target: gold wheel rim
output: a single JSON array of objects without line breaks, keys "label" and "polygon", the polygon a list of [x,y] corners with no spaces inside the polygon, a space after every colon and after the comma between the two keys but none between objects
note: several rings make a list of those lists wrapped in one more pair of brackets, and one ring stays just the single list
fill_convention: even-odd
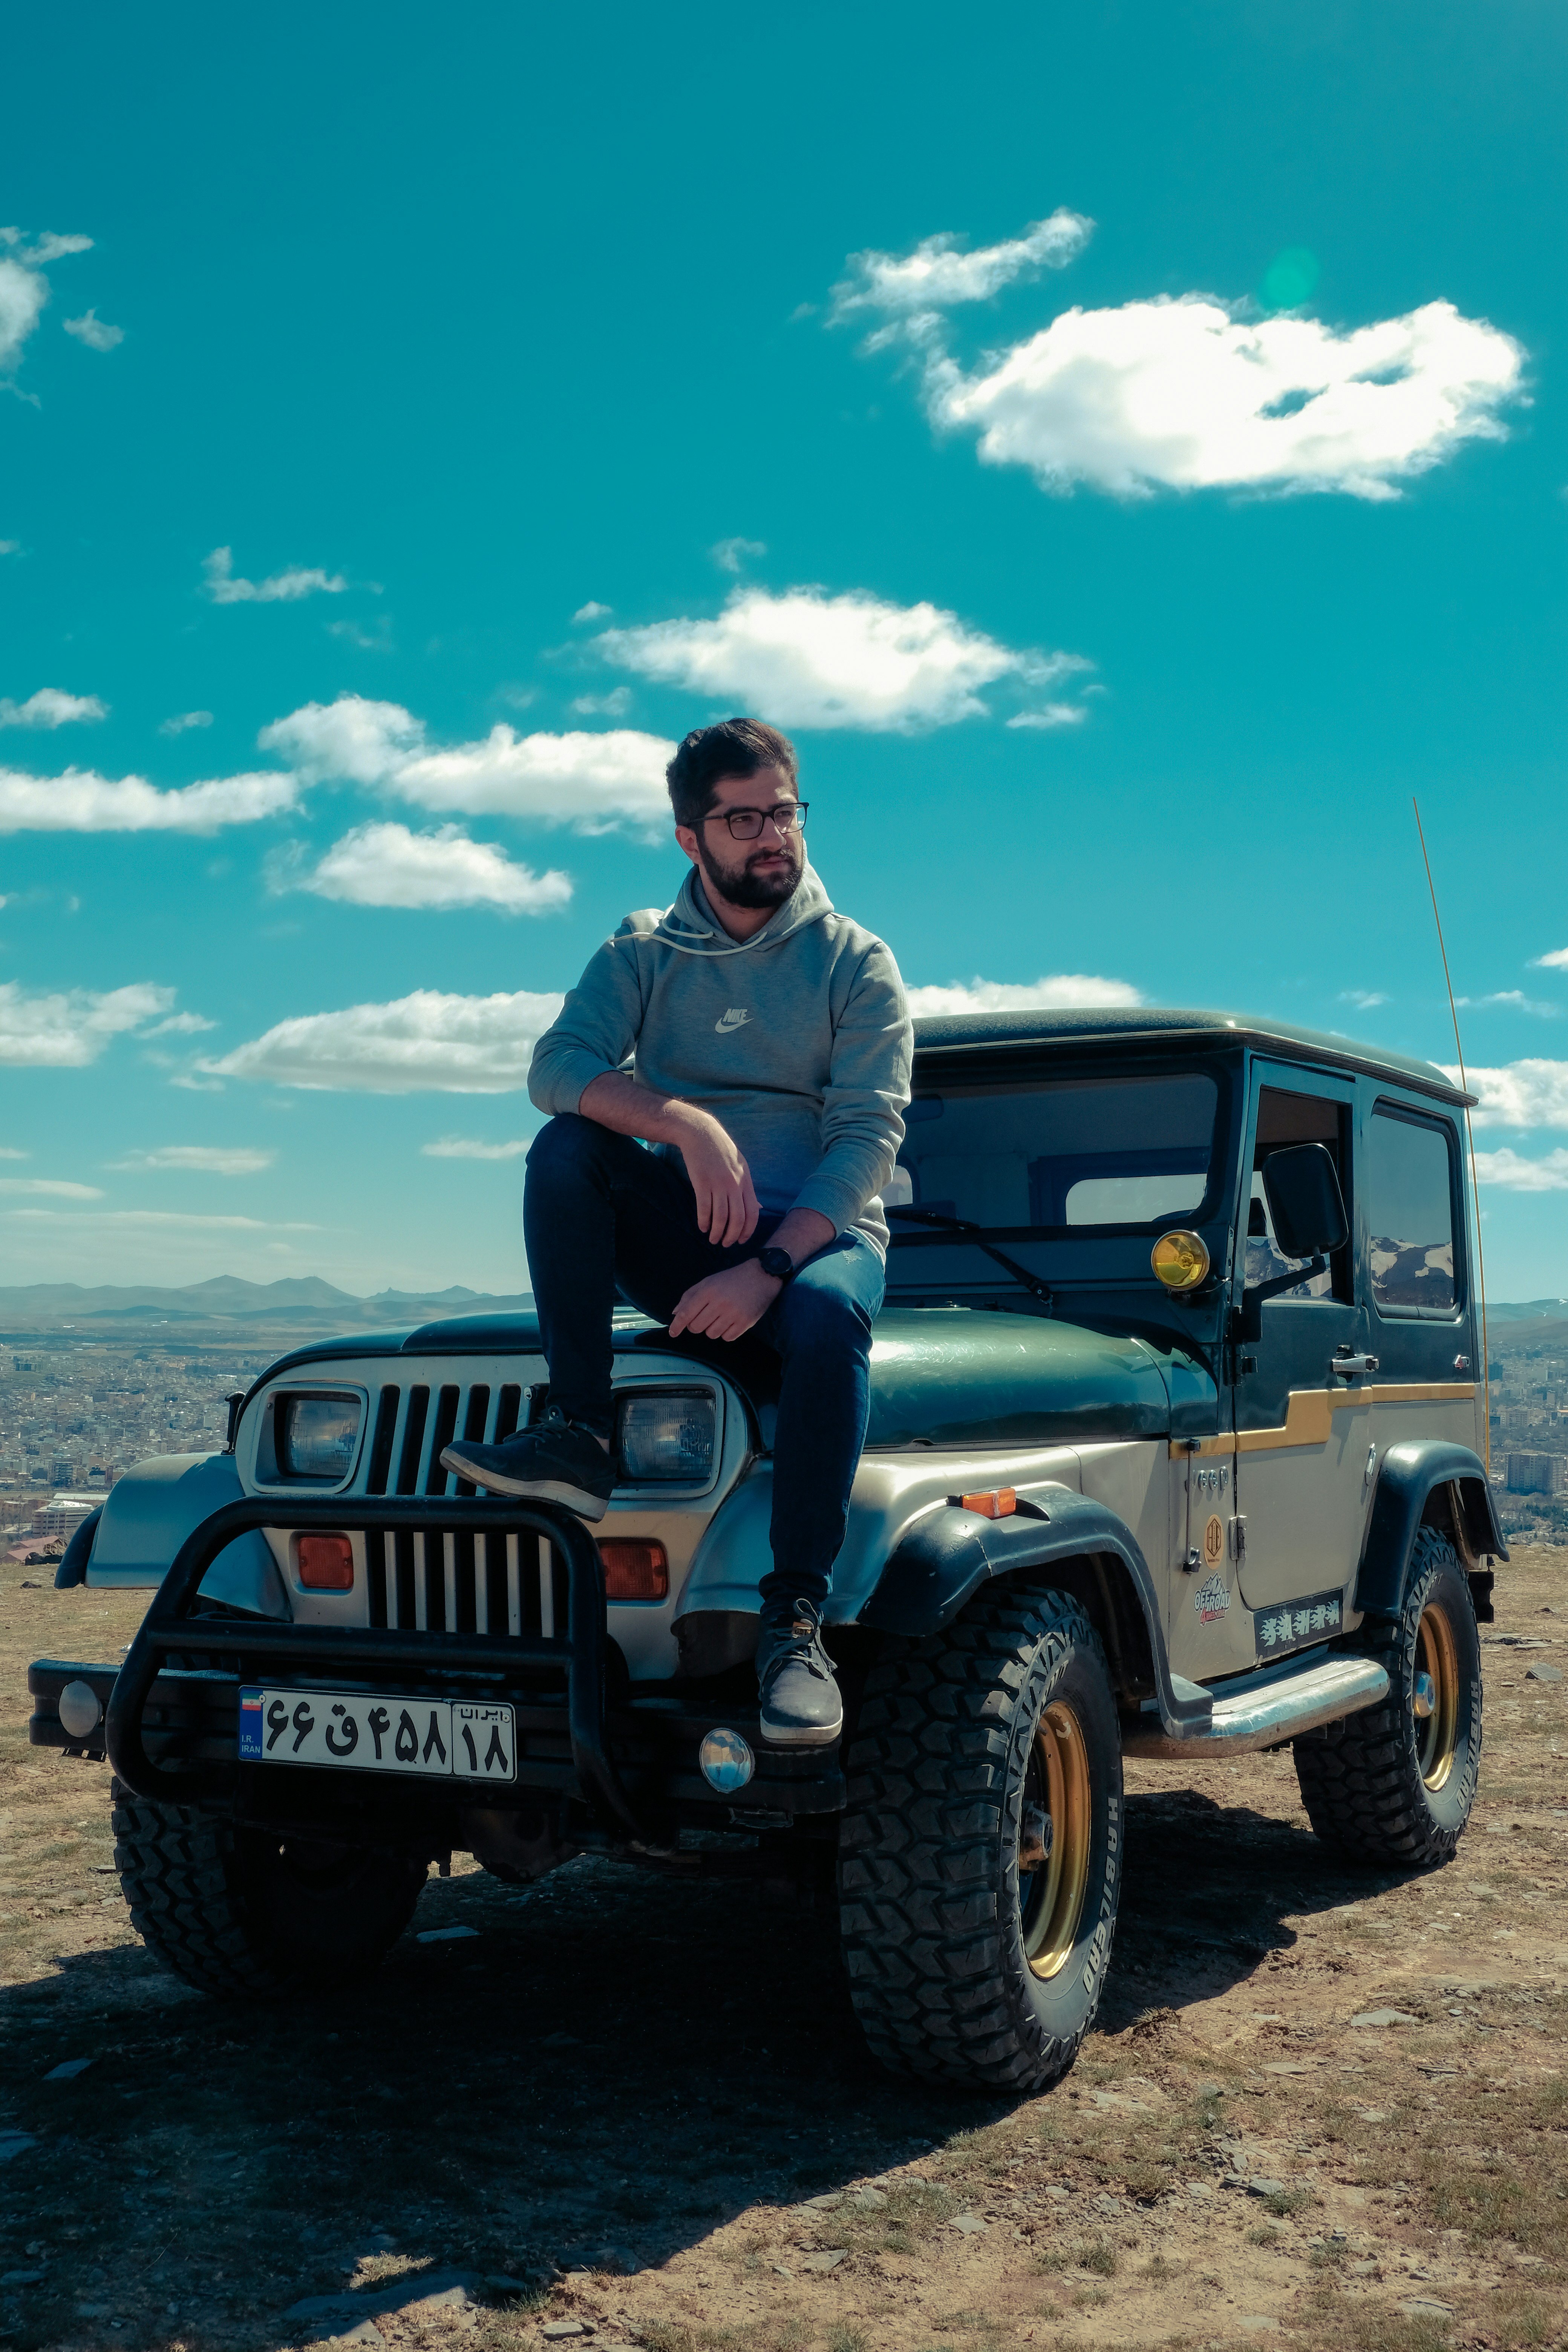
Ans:
[{"label": "gold wheel rim", "polygon": [[[1412,1705],[1415,1717],[1418,1766],[1424,1784],[1431,1791],[1440,1790],[1449,1777],[1457,1754],[1459,1709],[1460,1678],[1458,1648],[1450,1621],[1443,1609],[1431,1605],[1424,1611],[1417,1630]],[[1419,1713],[1422,1677],[1429,1686],[1429,1706],[1426,1714]]]},{"label": "gold wheel rim", "polygon": [[1051,1824],[1049,1853],[1038,1868],[1019,1875],[1019,1903],[1024,1951],[1033,1975],[1045,1980],[1055,1977],[1067,1963],[1076,1940],[1089,1878],[1092,1817],[1090,1775],[1086,1744],[1078,1718],[1069,1706],[1058,1701],[1044,1710],[1036,1729],[1021,1809],[1021,1822],[1032,1806],[1042,1810]]}]

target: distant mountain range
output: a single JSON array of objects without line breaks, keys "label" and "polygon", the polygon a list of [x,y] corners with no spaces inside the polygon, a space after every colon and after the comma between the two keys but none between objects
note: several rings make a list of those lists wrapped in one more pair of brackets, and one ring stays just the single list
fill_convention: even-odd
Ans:
[{"label": "distant mountain range", "polygon": [[531,1294],[487,1295],[458,1285],[433,1293],[385,1290],[366,1298],[354,1296],[319,1277],[292,1277],[261,1285],[233,1276],[181,1286],[45,1284],[0,1287],[0,1324],[12,1331],[74,1328],[111,1336],[130,1325],[239,1323],[341,1330],[420,1322],[446,1316],[531,1309]]}]

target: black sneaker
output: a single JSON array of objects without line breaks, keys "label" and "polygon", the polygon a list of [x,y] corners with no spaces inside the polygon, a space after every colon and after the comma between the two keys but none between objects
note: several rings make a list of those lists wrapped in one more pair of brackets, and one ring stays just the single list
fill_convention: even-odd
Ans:
[{"label": "black sneaker", "polygon": [[556,1407],[550,1407],[538,1423],[497,1445],[456,1439],[441,1451],[441,1466],[494,1493],[561,1503],[591,1522],[604,1518],[616,1483],[612,1458],[595,1433],[568,1421]]},{"label": "black sneaker", "polygon": [[795,1602],[792,1620],[778,1624],[762,1623],[756,1657],[761,1706],[760,1730],[763,1740],[772,1745],[815,1746],[829,1744],[839,1737],[843,1724],[842,1703],[830,1662],[821,1643],[816,1612],[807,1601]]}]

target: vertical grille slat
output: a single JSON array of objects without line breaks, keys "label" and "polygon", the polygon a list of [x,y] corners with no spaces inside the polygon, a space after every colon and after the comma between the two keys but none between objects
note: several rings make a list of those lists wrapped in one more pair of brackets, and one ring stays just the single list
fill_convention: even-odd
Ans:
[{"label": "vertical grille slat", "polygon": [[522,1391],[520,1385],[510,1383],[501,1385],[498,1391],[496,1419],[491,1442],[499,1444],[517,1432],[521,1407]]},{"label": "vertical grille slat", "polygon": [[441,1467],[440,1454],[455,1434],[461,1391],[455,1385],[444,1385],[438,1392],[437,1409],[422,1491],[429,1495],[440,1495],[446,1493],[449,1474]]},{"label": "vertical grille slat", "polygon": [[396,1492],[401,1495],[415,1494],[418,1489],[418,1475],[430,1393],[427,1386],[416,1385],[409,1389],[400,1452]]},{"label": "vertical grille slat", "polygon": [[366,1478],[365,1493],[377,1496],[384,1495],[392,1459],[396,1423],[402,1399],[399,1388],[389,1383],[380,1390]]},{"label": "vertical grille slat", "polygon": [[[491,1390],[487,1384],[475,1384],[469,1390],[462,1418],[461,1434],[465,1440],[483,1443]],[[472,1496],[478,1491],[473,1482],[459,1477],[453,1480],[452,1492],[458,1496]]]}]

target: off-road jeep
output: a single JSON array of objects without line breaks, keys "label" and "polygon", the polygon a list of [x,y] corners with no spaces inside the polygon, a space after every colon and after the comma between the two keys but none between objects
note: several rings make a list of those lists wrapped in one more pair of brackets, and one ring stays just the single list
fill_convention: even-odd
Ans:
[{"label": "off-road jeep", "polygon": [[406,1927],[432,1860],[462,1849],[505,1879],[528,1880],[591,1848],[666,1872],[795,1880],[835,1898],[849,1989],[870,2047],[889,2067],[973,2087],[1040,2086],[1067,2070],[1095,2012],[1111,1949],[1122,1861],[1122,1754],[1171,1760],[1290,1745],[1313,1827],[1343,1853],[1415,1870],[1450,1857],[1473,1802],[1482,1729],[1479,1634],[1503,1543],[1478,1445],[1479,1347],[1457,1090],[1436,1067],[1282,1025],[1205,1013],[1138,1011],[924,1020],[900,1163],[885,1196],[894,1234],[874,1356],[871,1419],[826,1624],[847,1701],[838,1747],[772,1750],[761,1742],[752,1660],[768,1539],[774,1361],[761,1347],[676,1341],[629,1312],[617,1320],[617,1491],[597,1533],[558,1507],[479,1497],[438,1467],[454,1432],[495,1441],[542,1410],[548,1371],[527,1317],[470,1318],[298,1349],[233,1402],[226,1450],[142,1463],[73,1538],[57,1582],[159,1588],[121,1668],[46,1660],[30,1669],[33,1742],[110,1761],[120,1875],[138,1932],[192,1984],[242,1998],[358,1977]]}]

